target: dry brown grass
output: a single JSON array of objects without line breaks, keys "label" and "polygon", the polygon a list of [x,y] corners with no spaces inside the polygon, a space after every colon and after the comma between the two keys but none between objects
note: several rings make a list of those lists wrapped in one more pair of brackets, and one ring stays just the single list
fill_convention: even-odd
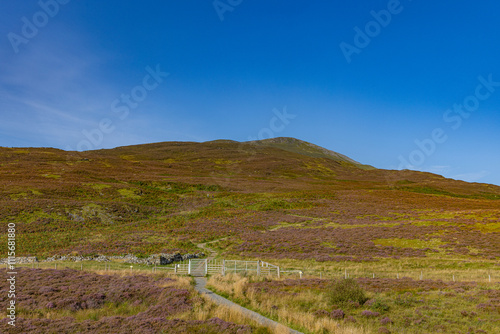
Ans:
[{"label": "dry brown grass", "polygon": [[[213,289],[227,295],[236,302],[282,323],[310,333],[376,333],[380,328],[388,323],[387,327],[394,333],[429,333],[433,332],[452,333],[468,332],[481,333],[498,333],[499,287],[497,283],[459,282],[423,279],[425,280],[375,278],[366,278],[356,280],[370,299],[370,303],[361,303],[350,302],[341,305],[331,300],[332,282],[328,280],[312,279],[277,279],[271,280],[260,277],[241,277],[237,275],[229,275],[225,277],[217,276],[211,278],[209,283]],[[334,312],[340,308],[344,313],[346,318],[337,320]],[[240,285],[243,297],[237,297],[233,289],[236,284]],[[372,311],[381,312],[376,318],[369,318],[363,313]],[[356,320],[355,324],[346,320]]]},{"label": "dry brown grass", "polygon": [[[217,317],[225,321],[240,324],[249,324],[255,327],[263,327],[262,325],[251,319],[246,316],[241,310],[241,309],[235,306],[230,306],[216,305],[208,298],[204,297],[205,303],[207,303],[205,310],[197,312],[198,320],[205,320],[209,319],[213,317]],[[276,326],[264,327],[274,334],[290,334],[289,328],[281,324]]]},{"label": "dry brown grass", "polygon": [[243,306],[263,312],[283,324],[291,324],[303,328],[312,333],[319,333],[326,330],[328,333],[349,334],[370,334],[371,330],[356,327],[336,320],[325,318],[319,318],[310,312],[298,310],[296,306],[298,301],[305,304],[310,303],[320,307],[327,308],[327,301],[319,299],[317,294],[310,291],[302,291],[299,298],[287,295],[268,294],[264,300],[255,298],[258,292],[248,287],[249,279],[236,274],[229,274],[224,276],[220,275],[211,276],[208,281],[208,285],[239,300],[248,300],[249,304]]}]

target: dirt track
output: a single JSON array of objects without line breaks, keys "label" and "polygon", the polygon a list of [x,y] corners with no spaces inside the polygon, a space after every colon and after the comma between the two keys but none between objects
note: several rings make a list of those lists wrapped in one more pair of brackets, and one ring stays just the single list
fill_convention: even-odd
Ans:
[{"label": "dirt track", "polygon": [[[205,288],[207,281],[205,277],[195,277],[196,285],[195,289],[200,293],[205,295],[212,300],[216,304],[238,309],[243,314],[247,317],[251,319],[264,326],[273,328],[279,326],[286,327],[279,323],[263,316],[255,312],[241,306],[227,299],[220,296],[209,290]],[[303,333],[289,328],[289,332],[295,334],[300,334]]]}]

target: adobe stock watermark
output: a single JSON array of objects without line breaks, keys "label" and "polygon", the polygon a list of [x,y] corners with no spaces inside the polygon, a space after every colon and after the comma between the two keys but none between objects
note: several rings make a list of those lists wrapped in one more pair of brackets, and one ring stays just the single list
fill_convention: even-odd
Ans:
[{"label": "adobe stock watermark", "polygon": [[[404,9],[404,7],[399,0],[389,0],[385,9],[378,11],[373,10],[369,12],[373,19],[366,23],[363,30],[356,25],[353,29],[355,33],[352,44],[342,41],[339,46],[348,64],[352,63],[352,56],[355,54],[359,55],[371,42],[375,38],[381,34],[382,28],[386,28],[392,21],[393,17],[400,14]],[[406,0],[411,2],[413,0]]]},{"label": "adobe stock watermark", "polygon": [[233,12],[235,8],[236,7],[240,5],[243,1],[244,0],[214,0],[213,2],[213,6],[220,20],[220,21],[224,21],[224,14],[227,12]]},{"label": "adobe stock watermark", "polygon": [[7,295],[8,299],[7,308],[7,318],[9,319],[8,324],[15,327],[16,321],[16,288],[17,272],[15,271],[16,257],[16,227],[15,223],[9,223],[7,231],[8,241],[8,257],[6,266],[7,266],[7,277],[8,286]]},{"label": "adobe stock watermark", "polygon": [[19,53],[19,46],[22,44],[26,44],[38,35],[39,31],[49,23],[50,19],[55,17],[59,12],[62,5],[68,4],[71,0],[39,0],[38,4],[41,10],[34,13],[31,17],[31,19],[25,16],[21,17],[22,26],[20,30],[20,34],[8,32],[7,37],[15,53]]},{"label": "adobe stock watermark", "polygon": [[[468,119],[472,114],[480,108],[480,104],[492,96],[500,85],[500,82],[493,81],[493,75],[489,74],[487,78],[480,76],[478,78],[479,83],[475,88],[474,93],[464,98],[463,102],[453,104],[452,108],[446,110],[443,115],[443,121],[449,124],[452,130],[457,130],[463,125],[463,120]],[[410,153],[406,159],[402,154],[398,158],[400,163],[398,169],[412,169],[423,165],[428,157],[432,155],[436,152],[438,145],[445,143],[448,139],[446,131],[440,127],[431,131],[430,136],[422,140],[416,139],[414,142],[418,148]]]},{"label": "adobe stock watermark", "polygon": [[274,117],[271,118],[269,122],[269,127],[264,127],[258,132],[257,137],[251,136],[248,137],[248,140],[251,141],[267,139],[275,137],[276,134],[283,131],[286,127],[286,126],[290,124],[290,121],[296,118],[296,115],[290,114],[287,113],[287,108],[285,105],[282,112],[275,108],[273,110]]},{"label": "adobe stock watermark", "polygon": [[[136,109],[147,97],[149,93],[154,90],[163,82],[165,78],[169,76],[169,73],[161,71],[159,63],[154,69],[148,66],[145,69],[147,73],[143,78],[141,84],[135,86],[131,89],[129,94],[121,94],[120,98],[118,98],[112,101],[110,107],[111,111],[115,114],[119,121],[124,121],[130,114],[131,109]],[[84,138],[76,145],[76,151],[83,151],[97,149],[103,142],[105,135],[111,134],[116,128],[115,124],[117,120],[113,121],[111,118],[102,118],[96,127],[89,130],[85,129],[81,131]],[[66,148],[67,151],[75,151],[69,144]]]},{"label": "adobe stock watermark", "polygon": [[[285,105],[282,111],[280,111],[275,107],[272,112],[274,116],[270,118],[268,127],[264,127],[260,130],[258,132],[256,136],[248,136],[246,140],[251,141],[262,140],[275,137],[279,133],[285,130],[285,129],[297,115],[289,114]],[[237,147],[237,151],[243,151],[251,154],[246,160],[245,158],[245,163],[248,164],[256,158],[254,156],[255,152],[253,149],[249,150],[246,142],[240,142]],[[229,185],[231,181],[230,177],[225,177],[212,173],[212,177],[217,184],[224,187]],[[226,172],[227,175],[232,174],[238,174],[242,172],[241,164],[237,163],[229,166]]]}]

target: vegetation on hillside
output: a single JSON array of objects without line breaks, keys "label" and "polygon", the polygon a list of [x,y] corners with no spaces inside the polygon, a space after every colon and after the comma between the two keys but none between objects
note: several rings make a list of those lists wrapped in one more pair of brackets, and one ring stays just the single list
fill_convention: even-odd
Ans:
[{"label": "vegetation on hillside", "polygon": [[[299,153],[304,142],[286,140],[287,150],[256,143],[239,143],[228,141],[218,141],[206,143],[161,143],[79,153],[44,148],[36,149],[14,149],[0,148],[0,217],[3,222],[16,222],[19,255],[46,256],[72,252],[84,255],[133,253],[140,255],[163,252],[196,252],[196,243],[229,237],[219,244],[226,254],[256,257],[301,259],[312,258],[318,261],[363,261],[386,257],[420,257],[435,254],[455,254],[494,259],[499,257],[500,211],[496,199],[500,194],[500,187],[449,180],[433,174],[405,171],[365,170],[347,162],[315,157]],[[420,248],[380,243],[380,239],[402,238],[436,242]],[[296,152],[290,152],[296,143]]]},{"label": "vegetation on hillside", "polygon": [[[500,187],[446,179],[434,174],[409,171],[392,171],[373,169],[301,141],[285,139],[260,143],[223,141],[203,143],[161,143],[79,153],[45,148],[14,149],[0,148],[0,221],[16,225],[16,255],[46,257],[57,254],[87,255],[132,253],[143,257],[153,253],[200,252],[197,244],[209,241],[221,257],[229,259],[263,259],[286,268],[303,270],[309,276],[302,280],[258,280],[212,281],[214,288],[246,305],[285,323],[316,333],[343,329],[345,333],[370,333],[376,330],[401,333],[494,333],[499,323],[498,285],[500,249]],[[129,286],[148,281],[146,290],[118,291],[98,302],[84,292],[59,298],[62,288],[50,287],[40,292],[24,282],[30,297],[22,302],[20,327],[27,332],[38,326],[79,330],[88,325],[98,331],[107,326],[130,326],[131,319],[157,305],[147,298],[152,290],[170,295],[147,278],[126,278]],[[149,325],[137,322],[153,330],[177,328],[193,332],[238,328],[219,320],[208,321],[207,314],[217,316],[215,309],[201,311],[205,316],[194,316],[192,294],[171,290],[176,297],[171,301],[187,311],[186,317],[176,313]],[[41,283],[50,276],[63,287],[77,280],[95,279],[105,285],[117,278],[86,276],[74,271],[33,271]],[[338,279],[348,272],[352,274],[351,287],[360,289],[357,300],[335,301],[331,279]],[[134,305],[113,298],[126,295],[132,300],[139,295],[147,302]],[[7,249],[6,227],[1,233],[1,248]],[[363,292],[370,300],[363,303]],[[194,317],[202,322],[189,322]],[[329,280],[313,278],[321,275]],[[493,276],[493,283],[485,282]]]}]

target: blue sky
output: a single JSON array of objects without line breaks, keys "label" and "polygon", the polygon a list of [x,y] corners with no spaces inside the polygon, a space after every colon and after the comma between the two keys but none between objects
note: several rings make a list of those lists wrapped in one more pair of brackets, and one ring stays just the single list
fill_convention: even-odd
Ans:
[{"label": "blue sky", "polygon": [[328,1],[200,0],[166,1],[27,0],[0,2],[0,147],[54,147],[64,149],[93,149],[162,141],[205,141],[217,139],[245,140],[273,136],[296,137],[347,155],[360,162],[387,169],[406,168],[433,172],[461,180],[500,184],[500,157],[498,153],[500,138],[500,51],[498,18],[500,3],[492,1],[473,2],[407,0],[339,2]]}]

